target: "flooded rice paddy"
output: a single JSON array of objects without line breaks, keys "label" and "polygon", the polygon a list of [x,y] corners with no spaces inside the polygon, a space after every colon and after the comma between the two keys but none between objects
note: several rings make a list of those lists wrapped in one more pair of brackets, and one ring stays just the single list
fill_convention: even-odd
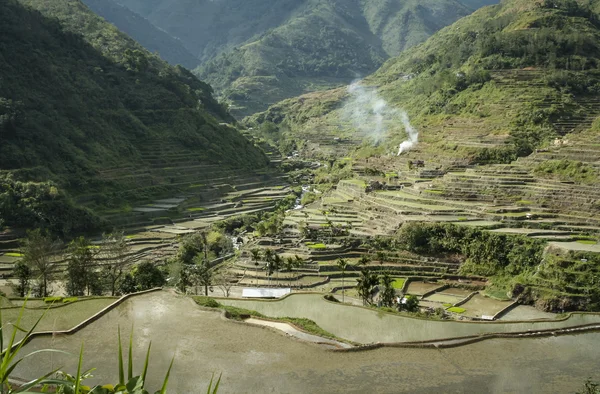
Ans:
[{"label": "flooded rice paddy", "polygon": [[[176,360],[169,383],[169,393],[195,393],[204,391],[213,372],[224,374],[219,393],[428,393],[433,392],[456,393],[520,393],[575,392],[587,377],[600,378],[597,355],[600,348],[600,333],[532,339],[497,339],[451,349],[414,349],[386,348],[362,352],[330,352],[310,343],[299,341],[268,329],[225,320],[220,313],[201,310],[188,298],[165,292],[158,292],[132,298],[94,323],[72,336],[58,336],[35,339],[25,347],[26,352],[44,348],[56,348],[76,354],[84,342],[84,369],[95,367],[95,381],[116,382],[118,378],[116,333],[118,326],[127,331],[134,326],[134,354],[139,372],[147,345],[152,340],[151,366],[149,372],[150,390],[158,389],[173,354]],[[56,354],[47,354],[25,360],[16,373],[24,378],[31,378],[44,371],[61,366],[68,371],[75,372],[77,358]],[[361,308],[340,306],[336,309],[324,309],[328,313],[336,313],[338,326],[360,329],[366,315]],[[295,311],[301,311],[299,304],[308,301],[314,310],[322,309],[318,296],[291,296],[286,301],[294,301]],[[385,325],[390,332],[400,328],[385,317],[369,311],[370,322],[381,320],[384,326],[372,328],[381,334]],[[415,319],[403,319],[403,331],[418,331],[422,326],[410,324]],[[356,320],[339,313],[337,309],[356,313]],[[444,326],[447,333],[454,330],[452,324]],[[284,302],[264,303],[264,305],[285,305]]]},{"label": "flooded rice paddy", "polygon": [[224,299],[218,300],[224,304],[257,311],[267,316],[274,317],[303,317],[313,320],[322,328],[341,338],[360,343],[429,341],[438,339],[501,332],[518,332],[569,327],[592,323],[600,323],[600,315],[586,314],[574,314],[567,320],[547,322],[512,322],[508,323],[494,322],[473,322],[439,321],[412,318],[398,315],[385,313],[360,307],[344,305],[325,301],[320,294],[294,294],[280,301],[268,301]]}]

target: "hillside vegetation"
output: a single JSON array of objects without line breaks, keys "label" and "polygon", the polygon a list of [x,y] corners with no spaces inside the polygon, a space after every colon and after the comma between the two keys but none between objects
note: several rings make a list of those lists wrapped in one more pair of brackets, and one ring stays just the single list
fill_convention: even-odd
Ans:
[{"label": "hillside vegetation", "polygon": [[200,81],[184,68],[170,66],[145,50],[138,44],[96,15],[78,0],[61,0],[49,2],[40,0],[9,1],[0,2],[0,34],[2,38],[0,58],[0,165],[2,182],[0,186],[0,217],[7,225],[34,226],[47,226],[60,233],[90,229],[94,225],[89,213],[80,214],[69,198],[88,193],[86,200],[91,207],[119,206],[125,202],[150,196],[163,191],[168,178],[144,178],[145,192],[119,192],[126,186],[131,185],[132,181],[101,177],[101,171],[111,168],[134,167],[141,171],[149,165],[140,152],[150,143],[169,147],[174,152],[190,152],[198,162],[215,163],[235,167],[259,168],[267,163],[266,156],[233,128],[221,126],[219,122],[232,120],[229,114],[214,100],[210,86]]},{"label": "hillside vegetation", "polygon": [[[388,61],[375,73],[364,80],[362,85],[373,86],[394,107],[406,110],[417,127],[422,130],[418,151],[422,153],[435,153],[444,165],[467,158],[468,162],[491,163],[506,163],[528,154],[556,137],[572,131],[576,123],[588,128],[597,112],[590,98],[598,91],[598,58],[600,54],[597,15],[587,5],[571,1],[551,1],[537,2],[510,0],[498,5],[484,8],[444,29],[423,44],[411,49]],[[284,130],[291,130],[290,136],[301,135],[300,140],[311,140],[304,135],[318,129],[320,135],[352,134],[352,126],[344,123],[344,107],[350,99],[345,88],[283,101],[251,119],[250,123],[275,122]],[[400,122],[389,122],[386,152],[394,152],[405,134]]]},{"label": "hillside vegetation", "polygon": [[375,71],[386,59],[422,42],[435,32],[490,1],[482,0],[471,1],[468,6],[459,0],[403,0],[381,1],[347,0],[279,0],[274,2],[261,0],[242,1],[236,0],[214,1],[158,0],[154,1],[118,0],[123,4],[181,40],[204,63],[197,71],[199,76],[211,84],[223,99],[231,105],[232,113],[240,117],[266,109],[269,104],[307,92],[344,84]]},{"label": "hillside vegetation", "polygon": [[145,18],[116,3],[112,0],[84,0],[83,2],[94,12],[116,26],[120,30],[131,37],[152,53],[157,53],[164,60],[173,65],[181,65],[189,69],[195,68],[200,62],[198,58],[190,53],[183,45],[181,41],[171,36],[163,30],[156,27]]},{"label": "hillside vegetation", "polygon": [[[357,221],[345,227],[349,232],[391,234],[401,226],[415,233],[400,233],[401,246],[422,258],[439,259],[455,265],[441,271],[488,278],[489,294],[533,305],[545,310],[599,310],[597,284],[600,223],[600,133],[600,62],[598,2],[559,0],[510,0],[482,9],[435,34],[424,43],[401,53],[357,85],[308,94],[281,102],[245,121],[253,131],[278,144],[283,154],[295,154],[323,163],[313,178],[321,190],[332,190],[311,207],[318,212],[328,212],[327,221],[345,223],[350,217]],[[400,143],[407,140],[408,118],[419,135],[412,149],[398,154]],[[320,223],[301,213],[292,216],[298,228],[316,229]],[[387,252],[395,253],[398,249],[391,246]],[[430,271],[439,274],[439,267]]]}]

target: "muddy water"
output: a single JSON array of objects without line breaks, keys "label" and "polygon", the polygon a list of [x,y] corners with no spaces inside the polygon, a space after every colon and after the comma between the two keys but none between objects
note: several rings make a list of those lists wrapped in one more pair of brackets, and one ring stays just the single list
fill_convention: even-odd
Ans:
[{"label": "muddy water", "polygon": [[[77,353],[83,341],[85,348],[85,368],[99,368],[94,374],[104,382],[117,380],[116,330],[119,324],[126,333],[133,324],[135,332],[134,355],[141,365],[148,342],[153,341],[149,382],[152,390],[157,389],[171,359],[175,354],[175,364],[170,380],[169,393],[198,393],[204,391],[212,372],[224,373],[220,393],[428,393],[433,392],[456,393],[547,393],[576,391],[587,377],[600,378],[597,355],[600,348],[600,333],[527,340],[491,340],[459,348],[439,350],[401,349],[381,349],[367,352],[349,353],[328,352],[313,344],[298,341],[268,329],[223,320],[219,313],[198,310],[189,299],[162,292],[131,299],[93,324],[71,337],[36,339],[26,346],[26,351],[51,347]],[[61,355],[45,355],[26,360],[17,372],[23,377],[30,378],[54,367],[62,366],[74,373],[76,361]]]},{"label": "muddy water", "polygon": [[273,317],[303,317],[313,320],[324,329],[342,338],[361,343],[388,342],[405,342],[431,340],[452,337],[475,335],[482,333],[505,332],[515,332],[566,327],[590,323],[600,323],[600,315],[584,314],[577,314],[564,321],[516,323],[484,322],[485,323],[423,320],[382,313],[360,307],[346,306],[325,301],[320,294],[294,294],[280,301],[266,301],[222,299],[222,303],[257,311],[265,315]]}]

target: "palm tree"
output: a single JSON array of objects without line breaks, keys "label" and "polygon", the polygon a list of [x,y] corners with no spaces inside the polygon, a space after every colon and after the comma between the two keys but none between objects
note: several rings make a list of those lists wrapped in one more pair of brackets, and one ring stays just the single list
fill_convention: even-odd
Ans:
[{"label": "palm tree", "polygon": [[261,256],[261,250],[257,248],[253,248],[250,252],[251,252],[252,259],[254,262],[256,273],[256,274],[255,280],[257,284],[258,276],[258,267],[259,263],[258,262]]},{"label": "palm tree", "polygon": [[345,271],[347,267],[347,262],[345,259],[341,258],[339,260],[338,258],[337,264],[338,268],[342,271],[342,302],[346,301],[345,300],[345,290],[344,285]]},{"label": "palm tree", "polygon": [[276,274],[276,278],[278,281],[278,276],[279,272],[283,266],[284,261],[281,257],[280,255],[276,254],[275,255],[273,259],[273,270],[274,270]]},{"label": "palm tree", "polygon": [[275,255],[274,251],[270,249],[265,249],[263,254],[266,264],[265,269],[267,270],[267,274],[270,281],[270,275],[272,274],[273,266],[274,255]]},{"label": "palm tree", "polygon": [[291,257],[287,257],[285,260],[285,267],[286,269],[289,273],[289,278],[288,276],[290,286],[291,288],[291,274],[296,262],[295,263],[295,259]]},{"label": "palm tree", "polygon": [[358,265],[363,266],[365,266],[369,264],[370,260],[366,255],[364,255],[359,259],[358,264]]}]

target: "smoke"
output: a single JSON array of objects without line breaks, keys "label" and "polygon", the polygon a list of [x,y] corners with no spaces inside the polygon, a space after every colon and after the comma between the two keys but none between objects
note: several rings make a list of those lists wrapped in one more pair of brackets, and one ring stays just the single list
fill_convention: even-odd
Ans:
[{"label": "smoke", "polygon": [[348,86],[348,92],[350,97],[345,104],[343,110],[343,118],[350,121],[355,129],[359,131],[363,138],[371,140],[376,145],[380,143],[387,135],[390,127],[394,128],[401,124],[408,138],[400,146],[398,154],[408,151],[418,142],[418,132],[411,124],[408,115],[405,111],[394,108],[388,105],[387,101],[378,95],[376,88],[363,86],[359,80]]},{"label": "smoke", "polygon": [[417,130],[411,125],[409,118],[406,112],[402,111],[401,120],[408,138],[400,144],[398,152],[398,156],[405,152],[409,151],[411,149],[417,144],[419,135]]}]

